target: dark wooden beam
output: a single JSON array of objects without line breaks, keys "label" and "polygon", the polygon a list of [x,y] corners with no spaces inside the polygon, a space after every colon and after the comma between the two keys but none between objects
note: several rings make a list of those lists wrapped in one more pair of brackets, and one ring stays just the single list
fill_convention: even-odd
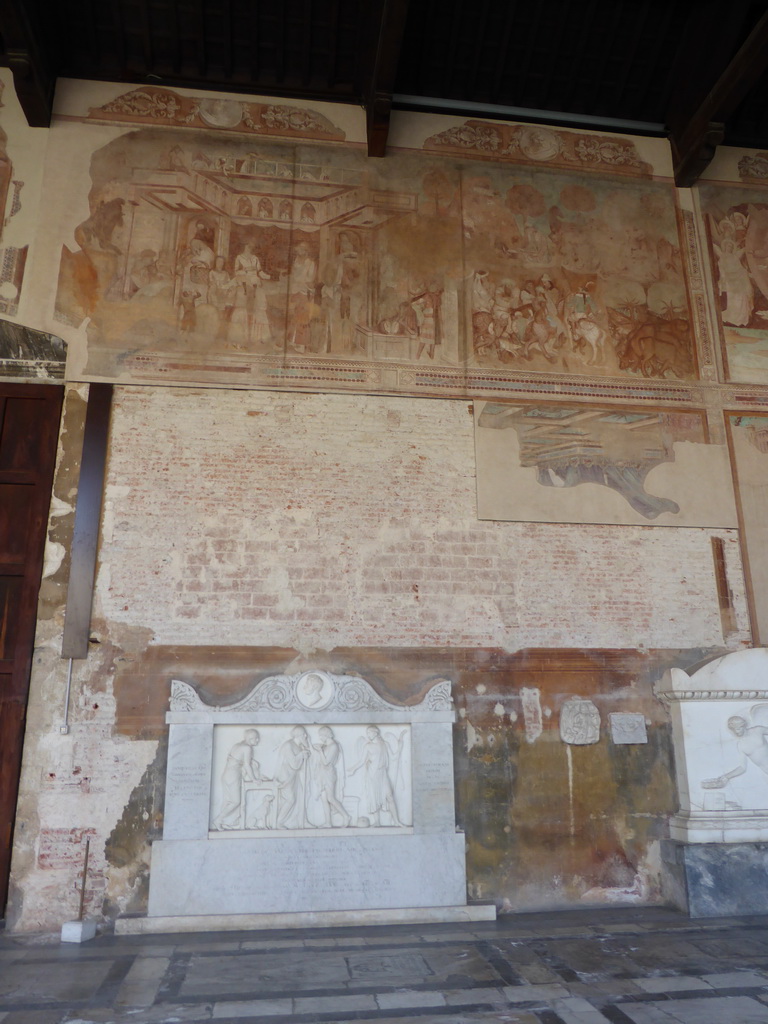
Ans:
[{"label": "dark wooden beam", "polygon": [[112,393],[112,384],[90,383],[71,554],[71,562],[62,646],[62,657],[80,659],[87,658],[98,542],[105,474]]},{"label": "dark wooden beam", "polygon": [[39,32],[39,27],[44,21],[31,0],[0,0],[0,37],[2,41],[2,51],[0,55],[0,65],[10,68],[13,74],[15,91],[30,127],[49,127],[51,119],[56,72]]},{"label": "dark wooden beam", "polygon": [[408,0],[382,0],[375,24],[375,40],[371,48],[371,71],[365,95],[368,155],[374,157],[384,157],[386,150],[395,80],[408,9]]},{"label": "dark wooden beam", "polygon": [[[683,98],[679,98],[669,112],[667,119],[673,155],[675,182],[680,187],[691,187],[709,163],[723,137],[727,119],[758,81],[768,67],[768,11],[756,24],[737,52],[717,76],[692,71],[689,81],[693,80],[699,83],[695,92],[688,85]],[[739,5],[715,4],[706,5],[712,28],[721,34],[717,49],[723,49],[723,37],[727,40],[735,31],[735,19],[726,15],[727,7],[734,7],[739,14]],[[711,65],[712,59],[711,52],[704,48],[701,53],[708,54],[703,60]],[[713,16],[713,6],[722,10],[722,19]]]}]

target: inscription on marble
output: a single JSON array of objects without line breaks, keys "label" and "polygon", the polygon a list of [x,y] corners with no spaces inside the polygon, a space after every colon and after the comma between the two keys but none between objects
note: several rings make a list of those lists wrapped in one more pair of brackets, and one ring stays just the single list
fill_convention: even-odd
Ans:
[{"label": "inscription on marble", "polygon": [[641,713],[617,712],[609,714],[609,718],[612,740],[614,744],[646,744],[648,741],[645,718]]},{"label": "inscription on marble", "polygon": [[[393,878],[382,876],[370,862],[364,850],[345,839],[331,840],[325,839],[321,845],[313,843],[311,853],[281,847],[281,857],[270,858],[265,868],[270,890],[287,892],[296,891],[299,884],[304,899],[311,902],[314,897],[320,897],[332,906],[335,894],[347,905],[387,905],[396,883]],[[223,882],[220,889],[223,897],[228,900],[260,893],[265,885],[265,876],[254,874],[247,878],[234,877]]]},{"label": "inscription on marble", "polygon": [[166,794],[166,799],[185,801],[196,801],[200,798],[208,795],[209,778],[207,763],[189,765],[173,765],[167,781]]},{"label": "inscription on marble", "polygon": [[560,736],[564,742],[573,745],[590,745],[598,742],[600,735],[600,712],[593,702],[587,699],[578,697],[567,700],[562,706],[560,718]]}]

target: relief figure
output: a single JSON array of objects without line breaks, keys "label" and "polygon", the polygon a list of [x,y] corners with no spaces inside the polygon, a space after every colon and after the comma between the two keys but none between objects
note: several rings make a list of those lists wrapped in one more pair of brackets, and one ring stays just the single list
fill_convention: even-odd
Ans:
[{"label": "relief figure", "polygon": [[727,724],[728,729],[737,740],[737,745],[741,758],[740,763],[720,776],[702,781],[702,789],[722,789],[733,779],[746,773],[750,762],[768,776],[768,723],[768,708],[768,704],[762,704],[751,707],[748,720],[742,716],[733,716],[728,719]]},{"label": "relief figure", "polygon": [[[260,765],[254,755],[260,739],[257,729],[248,729],[245,733],[243,740],[233,745],[229,751],[224,770],[221,777],[222,801],[219,812],[215,818],[212,827],[217,830],[244,828],[246,787],[249,783],[272,782],[262,775]],[[264,827],[264,823],[273,799],[272,795],[268,793],[263,800],[260,815],[257,812],[257,826]]]},{"label": "relief figure", "polygon": [[289,829],[307,828],[310,824],[307,815],[307,763],[310,756],[309,740],[306,730],[299,725],[291,730],[290,738],[281,745],[279,753],[279,763],[276,775],[278,799],[277,814],[277,827]]},{"label": "relief figure", "polygon": [[314,752],[312,759],[313,787],[322,804],[324,815],[323,826],[334,827],[333,814],[336,813],[342,820],[343,827],[349,827],[353,821],[342,803],[344,792],[344,764],[342,748],[336,740],[332,729],[326,725],[319,728],[319,742],[312,744]]},{"label": "relief figure", "polygon": [[357,764],[347,773],[351,776],[364,768],[366,807],[370,825],[380,827],[383,823],[381,819],[382,812],[388,816],[390,825],[401,826],[390,774],[390,763],[393,758],[396,764],[396,777],[399,764],[405,732],[401,732],[397,740],[396,746],[392,748],[376,726],[368,726],[366,730],[366,739],[360,741],[360,757]]}]

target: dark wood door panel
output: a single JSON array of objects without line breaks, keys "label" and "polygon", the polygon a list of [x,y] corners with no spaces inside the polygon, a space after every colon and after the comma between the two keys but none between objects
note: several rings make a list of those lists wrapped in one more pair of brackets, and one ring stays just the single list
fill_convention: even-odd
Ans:
[{"label": "dark wood door panel", "polygon": [[45,396],[20,396],[5,398],[0,435],[0,473],[9,470],[35,471],[36,467],[40,466],[43,453],[47,452],[58,435],[58,420],[53,424],[47,414],[47,401]]},{"label": "dark wood door panel", "polygon": [[7,662],[12,663],[18,642],[19,619],[22,601],[23,577],[4,576],[0,578],[0,692],[2,692],[2,663]]},{"label": "dark wood door panel", "polygon": [[36,624],[37,604],[63,394],[63,389],[55,385],[0,384],[0,915],[4,912],[10,863],[31,665]]},{"label": "dark wood door panel", "polygon": [[36,488],[32,485],[9,484],[0,482],[0,556],[2,563],[13,562],[25,563],[25,555],[29,547],[30,533],[39,528],[39,501],[36,501]]}]

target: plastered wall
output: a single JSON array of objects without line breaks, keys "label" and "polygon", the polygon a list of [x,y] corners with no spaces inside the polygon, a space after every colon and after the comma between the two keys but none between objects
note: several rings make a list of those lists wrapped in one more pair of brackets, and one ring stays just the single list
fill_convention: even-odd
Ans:
[{"label": "plastered wall", "polygon": [[[67,561],[52,559],[44,587],[19,815],[11,920],[17,929],[53,928],[75,910],[84,837],[92,839],[87,906],[108,917],[145,908],[149,840],[161,834],[165,711],[171,677],[195,682],[226,702],[268,673],[312,665],[356,671],[395,699],[410,700],[436,675],[452,678],[460,718],[455,737],[458,816],[467,833],[470,892],[509,908],[619,899],[646,903],[659,898],[657,842],[674,802],[665,712],[651,694],[651,680],[669,664],[691,665],[708,651],[743,645],[749,637],[736,530],[477,522],[472,417],[466,402],[191,389],[125,387],[116,389],[89,659],[74,662],[70,735],[60,735],[67,664],[58,657]],[[84,396],[75,388],[69,393],[56,491],[53,552],[65,552]],[[557,731],[562,703],[574,695],[589,696],[602,711],[600,743],[569,754]],[[606,714],[618,710],[641,712],[648,720],[649,744],[629,750],[611,745]],[[710,537],[722,537],[738,628],[724,642]]]},{"label": "plastered wall", "polygon": [[[652,694],[652,683],[670,666],[685,668],[764,638],[749,628],[766,617],[764,553],[751,526],[765,485],[763,423],[752,423],[767,399],[763,377],[744,358],[768,350],[768,331],[731,323],[736,289],[721,271],[755,253],[746,224],[763,222],[761,161],[716,160],[701,204],[698,190],[674,190],[666,142],[414,114],[394,124],[390,161],[370,162],[362,155],[362,121],[345,109],[252,104],[248,124],[226,131],[204,114],[209,107],[182,89],[170,118],[114,84],[62,83],[51,133],[30,135],[10,101],[0,123],[8,135],[7,154],[24,171],[23,201],[2,244],[31,251],[14,291],[0,277],[0,313],[27,327],[58,333],[68,346],[66,399],[40,607],[14,852],[8,927],[55,930],[77,911],[85,839],[91,840],[85,909],[108,925],[120,913],[145,911],[151,842],[162,834],[166,725],[170,679],[201,686],[213,700],[230,701],[268,674],[316,668],[359,674],[390,700],[416,700],[433,678],[450,678],[459,718],[455,732],[457,818],[466,835],[470,896],[494,900],[502,910],[661,901],[659,842],[676,807],[668,715]],[[88,379],[116,382],[89,656],[72,664],[68,732],[61,731],[69,665],[60,654]],[[541,487],[539,469],[555,484],[575,481],[554,455],[562,438],[548,430],[550,462],[528,456],[544,428],[522,428],[507,478],[497,456],[477,456],[484,403],[515,403],[515,423],[552,419],[576,437],[577,487]],[[600,719],[598,739],[582,746],[563,742],[563,708],[574,698],[589,699]],[[647,743],[615,744],[610,713],[631,712],[645,722]],[[503,512],[477,513],[477,477],[503,494]],[[2,372],[34,376],[41,366],[20,358],[9,333]],[[325,197],[311,212],[303,200],[281,216],[288,191]],[[749,184],[749,195],[719,203],[720,188]],[[734,408],[750,420],[726,432]],[[768,289],[750,311],[768,315]]]}]

